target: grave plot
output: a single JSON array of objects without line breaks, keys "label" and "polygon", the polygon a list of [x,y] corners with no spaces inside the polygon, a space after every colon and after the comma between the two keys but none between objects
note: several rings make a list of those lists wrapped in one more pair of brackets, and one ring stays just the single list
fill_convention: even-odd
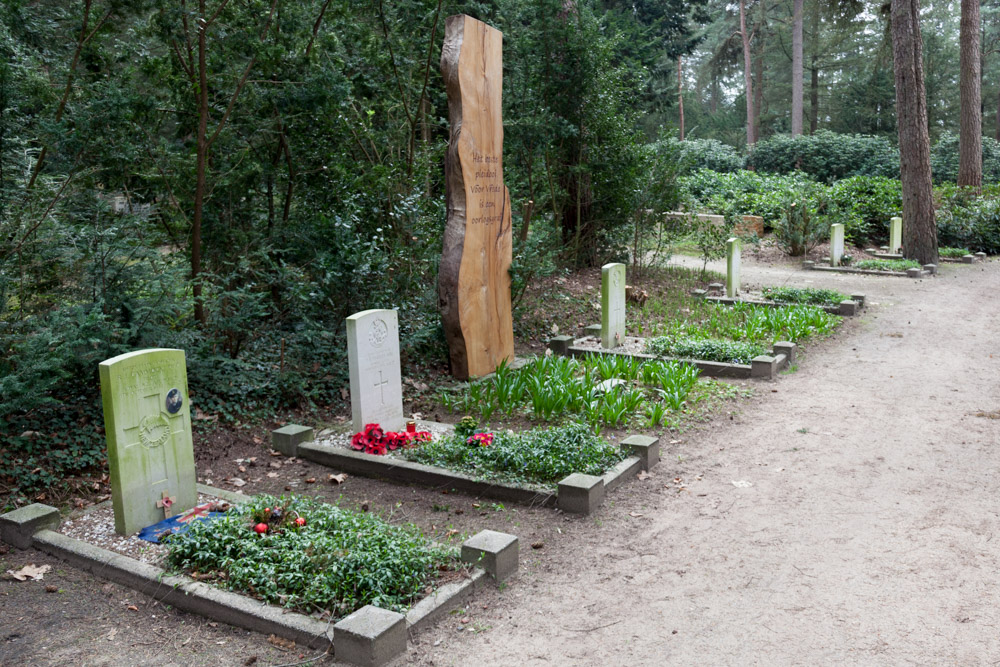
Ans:
[{"label": "grave plot", "polygon": [[937,265],[929,264],[922,266],[913,260],[901,259],[871,259],[853,262],[848,266],[828,266],[808,260],[803,262],[803,269],[807,270],[842,273],[913,278],[922,278],[937,274]]},{"label": "grave plot", "polygon": [[[57,509],[37,503],[0,516],[0,539],[19,548],[34,548],[174,606],[217,620],[332,652],[343,662],[380,665],[405,651],[407,636],[466,600],[491,577],[499,583],[516,572],[518,545],[515,536],[486,531],[466,541],[460,550],[431,543],[415,530],[393,525],[370,513],[352,511],[304,497],[246,497],[195,483],[184,352],[177,350],[143,350],[115,357],[100,365],[113,499],[63,523]],[[285,429],[283,435],[294,442],[308,435],[301,430]]]},{"label": "grave plot", "polygon": [[981,262],[985,262],[988,257],[986,253],[982,252],[973,253],[966,248],[939,247],[939,262],[944,263],[971,264]]},{"label": "grave plot", "polygon": [[698,296],[704,297],[708,302],[731,306],[737,303],[743,303],[775,308],[803,305],[807,305],[821,308],[826,313],[843,316],[856,316],[865,305],[865,294],[857,293],[848,296],[834,290],[818,288],[766,287],[757,292],[745,292],[740,299],[714,295],[709,291],[699,291]]}]

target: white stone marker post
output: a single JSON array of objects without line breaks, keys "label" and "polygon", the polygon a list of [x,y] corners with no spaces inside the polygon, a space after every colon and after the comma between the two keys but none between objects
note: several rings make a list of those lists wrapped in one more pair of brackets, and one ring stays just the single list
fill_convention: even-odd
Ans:
[{"label": "white stone marker post", "polygon": [[398,318],[396,311],[372,309],[360,312],[346,318],[353,427],[356,433],[362,431],[366,424],[377,423],[386,431],[398,431],[404,428],[399,347]]},{"label": "white stone marker post", "polygon": [[625,336],[625,294],[626,268],[624,264],[618,263],[610,263],[603,266],[601,284],[602,289],[601,306],[601,341],[604,348],[615,348],[623,343]]},{"label": "white stone marker post", "polygon": [[889,240],[889,253],[898,254],[901,248],[902,221],[902,217],[894,217],[890,219]]},{"label": "white stone marker post", "polygon": [[740,238],[732,237],[726,241],[727,268],[726,279],[726,294],[728,298],[734,298],[740,293],[741,243]]},{"label": "white stone marker post", "polygon": [[830,258],[832,267],[840,266],[844,251],[844,225],[840,223],[831,225],[831,239]]}]

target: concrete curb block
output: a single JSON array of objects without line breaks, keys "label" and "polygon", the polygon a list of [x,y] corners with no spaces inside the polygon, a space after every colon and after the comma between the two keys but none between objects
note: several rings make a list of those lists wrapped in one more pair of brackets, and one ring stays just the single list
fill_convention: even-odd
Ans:
[{"label": "concrete curb block", "polygon": [[411,636],[423,630],[427,627],[446,615],[452,610],[464,604],[478,591],[484,588],[489,579],[488,574],[482,568],[475,568],[472,572],[470,578],[465,581],[447,584],[414,605],[406,614],[408,630]]},{"label": "concrete curb block", "polygon": [[896,277],[921,278],[930,275],[928,271],[921,269],[912,269],[908,271],[919,271],[913,275],[907,272],[885,271],[880,271],[850,268],[823,266],[808,262],[803,262],[803,269],[806,270],[853,274],[870,275],[888,277]]},{"label": "concrete curb block", "polygon": [[626,356],[643,360],[677,361],[695,366],[701,370],[702,375],[710,377],[719,377],[737,379],[772,379],[787,365],[790,357],[785,351],[774,350],[775,356],[785,353],[785,361],[781,364],[775,366],[772,373],[767,376],[759,376],[754,374],[752,364],[731,364],[704,360],[664,357],[643,353],[631,353],[612,350],[600,350],[581,347],[573,345],[567,348],[568,356],[577,357],[593,354],[613,356]]}]

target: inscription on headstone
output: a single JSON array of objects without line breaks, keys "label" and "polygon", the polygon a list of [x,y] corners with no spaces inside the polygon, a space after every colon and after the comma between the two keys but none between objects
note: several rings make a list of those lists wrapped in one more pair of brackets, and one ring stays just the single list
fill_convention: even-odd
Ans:
[{"label": "inscription on headstone", "polygon": [[396,311],[375,309],[360,312],[350,316],[346,320],[352,413],[352,423],[355,432],[361,432],[367,423],[378,423],[387,431],[400,431],[404,425],[399,348],[398,317]]},{"label": "inscription on headstone", "polygon": [[727,268],[726,279],[726,294],[728,298],[734,298],[740,293],[741,241],[737,238],[732,236],[726,243]]},{"label": "inscription on headstone", "polygon": [[468,16],[458,15],[447,18],[441,65],[448,96],[451,133],[446,159],[447,218],[439,274],[439,297],[452,374],[461,379],[492,373],[500,362],[514,357],[509,268],[512,260],[510,197],[503,181],[502,66],[502,32]]},{"label": "inscription on headstone", "polygon": [[840,223],[831,225],[831,245],[830,252],[831,266],[835,267],[840,266],[844,251],[844,225]]},{"label": "inscription on headstone", "polygon": [[616,348],[624,342],[626,317],[625,293],[626,271],[625,265],[620,263],[610,263],[602,266],[601,333],[602,348]]},{"label": "inscription on headstone", "polygon": [[197,499],[196,483],[184,352],[180,350],[152,349],[124,354],[101,363],[99,367],[116,533],[129,535],[164,518],[193,507]]}]

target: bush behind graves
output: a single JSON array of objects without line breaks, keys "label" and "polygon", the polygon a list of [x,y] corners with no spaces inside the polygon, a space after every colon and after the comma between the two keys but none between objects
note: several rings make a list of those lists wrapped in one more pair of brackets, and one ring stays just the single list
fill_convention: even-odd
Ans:
[{"label": "bush behind graves", "polygon": [[550,488],[557,482],[573,472],[599,476],[625,458],[622,450],[595,435],[590,427],[579,422],[565,425],[534,429],[517,433],[510,431],[496,432],[490,444],[484,446],[470,438],[457,435],[442,438],[402,452],[403,457],[422,463],[465,472],[480,479],[520,483],[525,482],[539,484]]},{"label": "bush behind graves", "polygon": [[899,153],[885,137],[867,135],[839,134],[824,129],[809,135],[793,135],[779,134],[757,142],[747,157],[747,167],[766,172],[783,173],[802,171],[821,182],[829,183],[856,175],[898,177],[899,171]]},{"label": "bush behind graves", "polygon": [[[373,514],[348,510],[304,497],[279,498],[263,495],[235,507],[219,520],[194,523],[187,533],[168,539],[168,562],[180,570],[197,573],[227,589],[250,594],[264,601],[308,613],[328,611],[335,620],[369,604],[404,613],[423,593],[439,568],[457,566],[454,551],[432,545],[413,527],[392,526]],[[301,527],[290,519],[260,535],[254,531],[255,518],[264,515],[265,508],[281,508],[287,517],[302,517],[306,521]]]}]

